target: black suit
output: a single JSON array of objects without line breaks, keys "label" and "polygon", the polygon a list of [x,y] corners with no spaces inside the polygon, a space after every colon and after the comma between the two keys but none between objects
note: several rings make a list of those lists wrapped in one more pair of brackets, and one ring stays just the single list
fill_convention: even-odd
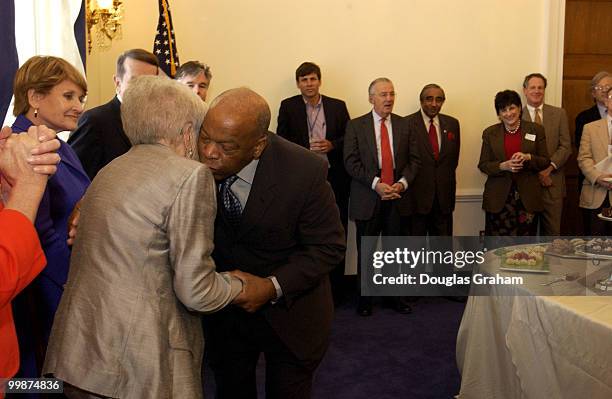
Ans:
[{"label": "black suit", "polygon": [[421,166],[410,191],[414,207],[414,213],[412,217],[412,234],[419,236],[431,235],[436,236],[452,236],[452,214],[455,208],[456,182],[456,169],[458,164],[460,147],[460,126],[457,119],[443,114],[438,115],[440,127],[440,139],[439,156],[436,160],[430,143],[428,129],[424,121],[420,110],[406,117],[411,135],[417,139]]},{"label": "black suit", "polygon": [[266,356],[267,397],[309,397],[312,374],[326,352],[333,314],[333,307],[328,274],[344,255],[345,247],[344,233],[330,186],[326,181],[327,165],[321,158],[286,140],[270,133],[268,137],[268,144],[260,158],[239,228],[236,232],[226,220],[220,202],[215,225],[215,248],[213,255],[218,271],[238,269],[263,277],[276,276],[284,294],[278,303],[266,305],[254,314],[249,314],[239,308],[229,307],[204,319],[207,344],[220,398],[249,398],[255,395],[255,365],[260,352],[264,352]]},{"label": "black suit", "polygon": [[[395,236],[403,234],[409,234],[409,221],[407,217],[411,215],[413,209],[410,192],[414,180],[420,167],[420,163],[416,139],[410,132],[404,118],[391,113],[391,134],[393,138],[394,174],[394,183],[405,177],[408,184],[407,190],[402,193],[400,199],[382,201],[372,186],[375,177],[380,177],[374,122],[374,118],[371,112],[348,122],[345,138],[344,158],[347,171],[352,178],[350,196],[350,217],[355,220],[357,230],[358,264],[358,274],[361,279],[361,260],[362,256],[370,257],[374,248],[361,248],[361,237],[366,236]],[[373,268],[367,268],[370,273]]]},{"label": "black suit", "polygon": [[[601,117],[597,103],[592,107],[582,111],[576,116],[575,123],[575,141],[576,149],[578,150],[580,146],[580,143],[584,126],[589,123],[601,119]],[[584,176],[579,169],[578,174],[579,183],[578,186],[579,192],[584,180]]]},{"label": "black suit", "polygon": [[[345,101],[321,95],[321,99],[325,117],[326,137],[332,144],[334,148],[326,154],[330,164],[328,179],[334,192],[336,203],[340,211],[340,217],[346,232],[348,221],[349,178],[344,167],[343,157],[344,137],[347,123],[350,118]],[[277,134],[309,150],[309,130],[305,103],[301,94],[282,100],[279,111]],[[341,296],[341,287],[345,269],[343,260],[330,275],[335,296]]]},{"label": "black suit", "polygon": [[100,169],[117,157],[125,153],[131,148],[131,144],[123,129],[120,108],[121,104],[116,96],[110,102],[87,111],[80,116],[78,127],[71,135],[68,142],[74,150],[79,158],[85,171],[92,180]]}]

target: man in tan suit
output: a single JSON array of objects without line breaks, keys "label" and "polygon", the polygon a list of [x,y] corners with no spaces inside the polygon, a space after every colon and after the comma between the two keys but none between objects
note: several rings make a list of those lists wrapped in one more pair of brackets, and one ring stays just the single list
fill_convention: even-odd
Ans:
[{"label": "man in tan suit", "polygon": [[564,109],[552,106],[544,103],[545,92],[547,81],[543,74],[533,73],[526,76],[523,83],[523,92],[526,98],[527,104],[523,109],[522,119],[544,125],[548,153],[550,157],[550,163],[547,168],[539,172],[539,182],[544,187],[543,194],[543,200],[544,208],[541,221],[540,230],[540,235],[553,236],[560,236],[560,231],[563,202],[566,192],[564,166],[572,151],[567,116]]},{"label": "man in tan suit", "polygon": [[[579,206],[583,208],[586,231],[586,235],[612,235],[612,224],[597,217],[603,208],[609,207],[612,202],[612,174],[595,168],[595,165],[609,156],[612,130],[612,118],[609,111],[606,118],[595,121],[585,125],[581,139],[577,160],[580,168],[585,177],[582,187]],[[608,110],[612,108],[612,89],[609,88],[605,102]]]},{"label": "man in tan suit", "polygon": [[105,397],[120,398],[202,398],[201,370],[204,342],[198,312],[213,312],[232,302],[243,288],[240,281],[226,273],[217,274],[211,255],[213,248],[213,227],[216,211],[214,178],[206,166],[190,158],[195,152],[195,132],[199,130],[206,110],[204,103],[179,82],[157,77],[142,76],[133,80],[125,93],[121,114],[125,131],[133,146],[127,153],[117,158],[99,172],[83,199],[78,235],[73,250],[67,285],[55,318],[43,371],[65,381],[65,392],[69,398]]}]

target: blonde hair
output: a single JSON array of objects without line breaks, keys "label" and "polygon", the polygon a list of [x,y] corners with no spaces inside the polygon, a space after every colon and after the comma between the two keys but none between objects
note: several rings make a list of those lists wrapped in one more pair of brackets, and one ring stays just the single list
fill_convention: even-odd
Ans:
[{"label": "blonde hair", "polygon": [[32,89],[38,93],[47,94],[51,91],[53,87],[65,80],[71,81],[81,88],[86,94],[87,90],[87,82],[81,73],[72,65],[62,58],[51,56],[34,56],[27,60],[17,71],[14,79],[13,92],[15,99],[13,113],[16,116],[27,113],[30,108],[28,97],[28,91]]}]

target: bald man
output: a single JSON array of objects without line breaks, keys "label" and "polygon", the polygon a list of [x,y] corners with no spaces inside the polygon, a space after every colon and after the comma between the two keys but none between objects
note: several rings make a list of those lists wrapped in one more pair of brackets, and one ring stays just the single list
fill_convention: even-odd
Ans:
[{"label": "bald man", "polygon": [[224,92],[212,102],[201,129],[198,146],[200,158],[211,170],[218,184],[218,202],[213,255],[218,271],[242,270],[258,277],[235,272],[245,282],[246,300],[204,319],[204,324],[210,363],[216,378],[217,398],[257,398],[255,371],[259,355],[264,352],[266,361],[266,398],[310,398],[313,374],[327,349],[333,313],[333,305],[328,274],[343,257],[345,249],[345,236],[331,187],[327,181],[328,166],[323,158],[268,131],[270,120],[270,111],[265,99],[245,87]]}]

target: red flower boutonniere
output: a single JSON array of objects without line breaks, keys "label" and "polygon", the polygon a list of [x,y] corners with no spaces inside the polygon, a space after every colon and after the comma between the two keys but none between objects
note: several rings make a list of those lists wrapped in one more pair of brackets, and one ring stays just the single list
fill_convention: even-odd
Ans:
[{"label": "red flower boutonniere", "polygon": [[450,141],[454,141],[455,139],[455,134],[453,132],[447,131],[445,129],[445,132],[447,136],[447,140]]}]

